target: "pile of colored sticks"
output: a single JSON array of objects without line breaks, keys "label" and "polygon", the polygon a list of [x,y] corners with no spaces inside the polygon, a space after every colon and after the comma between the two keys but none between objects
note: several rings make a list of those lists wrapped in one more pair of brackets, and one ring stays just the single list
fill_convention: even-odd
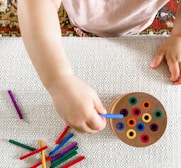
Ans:
[{"label": "pile of colored sticks", "polygon": [[[43,141],[41,140],[40,140],[38,149],[28,146],[19,142],[13,140],[9,140],[9,142],[18,146],[22,147],[31,151],[31,152],[24,155],[19,158],[21,160],[25,159],[35,154],[40,153],[41,153],[41,161],[38,162],[30,167],[31,168],[35,168],[41,165],[42,165],[42,168],[46,168],[46,162],[50,161],[51,165],[50,168],[54,168],[58,166],[59,166],[62,168],[68,168],[85,159],[85,156],[80,156],[73,160],[65,164],[64,163],[79,153],[77,151],[78,147],[78,143],[76,142],[71,143],[70,145],[64,148],[63,149],[64,145],[75,135],[72,133],[70,133],[66,136],[67,133],[70,128],[69,126],[66,126],[63,131],[58,138],[55,143],[56,145],[54,149],[48,154],[50,155],[46,157],[45,154],[45,150],[48,149],[48,146],[45,146]],[[62,150],[60,149],[63,148]],[[63,164],[65,165],[62,165]]]},{"label": "pile of colored sticks", "polygon": [[[77,142],[73,142],[73,143],[62,150],[59,150],[75,135],[72,133],[69,134],[65,137],[70,127],[68,126],[67,125],[56,141],[56,147],[50,152],[48,157],[45,156],[45,150],[48,149],[48,146],[44,146],[44,143],[41,139],[39,143],[39,148],[37,149],[11,139],[8,141],[11,143],[24,148],[31,151],[31,152],[24,155],[19,158],[21,160],[25,159],[33,155],[41,152],[41,161],[38,162],[32,166],[31,167],[31,168],[35,168],[41,165],[42,165],[42,168],[46,168],[46,162],[50,161],[51,163],[51,167],[49,168],[54,168],[62,164],[73,157],[74,156],[78,154],[77,149],[78,149]],[[19,119],[23,119],[23,116],[21,111],[13,94],[12,90],[8,90],[8,93],[15,108],[18,115]],[[77,163],[85,159],[85,158],[86,157],[82,156],[77,157],[77,158],[61,167],[62,168],[68,168]]]}]

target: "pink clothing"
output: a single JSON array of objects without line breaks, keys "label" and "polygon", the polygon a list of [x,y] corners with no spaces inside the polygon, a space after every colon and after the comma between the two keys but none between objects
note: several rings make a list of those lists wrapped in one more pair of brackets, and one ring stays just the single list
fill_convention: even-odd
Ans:
[{"label": "pink clothing", "polygon": [[149,26],[153,21],[159,9],[165,5],[169,0],[62,0],[64,6],[69,16],[72,23],[77,27],[85,31],[90,32],[98,36],[110,37],[113,36],[120,36],[134,34],[140,32]]}]

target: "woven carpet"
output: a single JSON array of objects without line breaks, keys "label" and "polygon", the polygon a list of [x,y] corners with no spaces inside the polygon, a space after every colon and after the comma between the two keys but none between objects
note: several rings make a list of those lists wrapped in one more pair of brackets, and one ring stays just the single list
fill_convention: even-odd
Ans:
[{"label": "woven carpet", "polygon": [[[152,70],[149,66],[150,61],[160,43],[166,37],[150,36],[136,36],[138,37],[116,38],[87,38],[63,37],[63,41],[67,55],[75,72],[81,79],[85,81],[97,91],[105,107],[108,107],[111,101],[117,96],[136,91],[145,92],[151,94],[161,101],[167,111],[168,121],[166,131],[159,141],[152,145],[144,148],[137,148],[126,145],[115,136],[108,125],[104,130],[94,135],[82,134],[77,133],[71,130],[76,136],[69,142],[77,141],[79,145],[78,154],[85,155],[86,160],[73,167],[78,168],[176,168],[180,168],[181,164],[181,130],[180,132],[181,124],[181,102],[181,86],[173,86],[169,80],[169,72],[165,62],[157,70]],[[0,40],[0,60],[1,64],[0,83],[0,143],[1,155],[0,168],[24,168],[29,167],[40,159],[40,155],[33,156],[22,161],[18,158],[29,151],[8,143],[8,139],[14,139],[20,142],[27,144],[36,148],[40,139],[44,140],[45,144],[49,146],[47,153],[54,148],[56,139],[65,126],[65,124],[58,116],[55,110],[50,97],[43,87],[34,69],[26,52],[21,38],[10,37],[6,38],[2,37]],[[19,119],[7,93],[8,88],[12,90],[24,116],[23,120]]]},{"label": "woven carpet", "polygon": [[[3,36],[18,36],[22,35],[20,33],[17,16],[17,0],[0,0],[0,35]],[[170,2],[165,5],[158,13],[156,16],[154,21],[151,26],[150,25],[147,29],[140,33],[141,34],[149,35],[150,34],[157,34],[161,35],[163,34],[167,34],[172,30],[174,19],[175,21],[175,15],[177,8],[179,0],[170,0]],[[76,36],[76,34],[72,26],[69,21],[67,14],[63,7],[62,5],[58,13],[59,15],[60,24],[62,31],[62,35],[65,36]]]}]

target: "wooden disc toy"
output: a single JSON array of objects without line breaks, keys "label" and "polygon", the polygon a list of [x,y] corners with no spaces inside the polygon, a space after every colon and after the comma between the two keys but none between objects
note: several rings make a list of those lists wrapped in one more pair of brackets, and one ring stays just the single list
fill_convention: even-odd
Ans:
[{"label": "wooden disc toy", "polygon": [[108,109],[110,113],[115,114],[123,114],[125,118],[119,119],[109,119],[109,122],[112,129],[119,139],[125,143],[131,146],[138,147],[144,147],[150,145],[151,145],[160,139],[164,132],[166,128],[167,123],[167,119],[166,112],[162,104],[156,98],[149,94],[141,92],[133,92],[135,93],[131,93],[124,95],[126,96],[121,96],[112,101]]}]

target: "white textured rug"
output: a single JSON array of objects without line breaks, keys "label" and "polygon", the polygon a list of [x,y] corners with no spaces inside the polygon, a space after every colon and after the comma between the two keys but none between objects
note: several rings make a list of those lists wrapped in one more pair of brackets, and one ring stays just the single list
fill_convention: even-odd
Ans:
[{"label": "white textured rug", "polygon": [[[166,131],[160,140],[156,143],[145,148],[136,148],[128,146],[119,140],[112,132],[108,125],[104,131],[93,135],[81,134],[75,133],[75,137],[70,142],[77,141],[80,147],[78,151],[79,155],[86,155],[86,160],[73,167],[80,168],[181,168],[181,116],[181,86],[173,86],[169,80],[169,73],[166,64],[162,64],[158,69],[154,70],[150,69],[149,64],[160,43],[165,37],[131,37],[118,39],[88,38],[73,38],[69,37],[63,39],[67,54],[77,75],[97,90],[106,108],[116,96],[131,92],[138,91],[149,93],[158,98],[162,103],[167,111],[168,119],[168,123]],[[18,158],[29,151],[8,143],[8,139],[14,139],[23,143],[27,144],[36,148],[40,139],[44,140],[45,144],[49,146],[49,150],[53,149],[55,140],[66,125],[57,115],[54,108],[50,97],[43,87],[32,66],[26,52],[21,38],[0,38],[0,151],[0,168],[24,168],[29,167],[39,160],[39,155],[20,161]],[[8,88],[12,90],[23,113],[24,120],[19,120],[15,110],[7,93]]]}]

